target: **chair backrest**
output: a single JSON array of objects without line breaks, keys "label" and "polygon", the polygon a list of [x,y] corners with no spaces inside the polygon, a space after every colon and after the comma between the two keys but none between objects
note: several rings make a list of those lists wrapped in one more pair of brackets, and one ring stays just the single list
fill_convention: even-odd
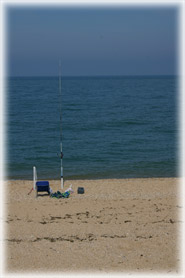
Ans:
[{"label": "chair backrest", "polygon": [[33,167],[33,189],[36,190],[37,174],[36,168],[34,165]]}]

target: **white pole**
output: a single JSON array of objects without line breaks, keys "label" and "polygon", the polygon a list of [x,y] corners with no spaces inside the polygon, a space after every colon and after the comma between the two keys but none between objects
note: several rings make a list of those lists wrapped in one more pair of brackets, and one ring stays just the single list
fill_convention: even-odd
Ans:
[{"label": "white pole", "polygon": [[61,86],[61,60],[59,63],[59,90],[60,106],[60,149],[61,165],[61,189],[65,188],[64,187],[63,176],[63,160],[62,162],[63,157],[62,146],[62,99],[61,95],[62,97]]},{"label": "white pole", "polygon": [[34,165],[33,170],[33,189],[35,190],[36,189],[37,175],[36,168]]},{"label": "white pole", "polygon": [[64,187],[63,178],[63,164],[62,157],[63,159],[62,146],[62,141],[60,145],[61,157],[61,189],[65,188]]}]

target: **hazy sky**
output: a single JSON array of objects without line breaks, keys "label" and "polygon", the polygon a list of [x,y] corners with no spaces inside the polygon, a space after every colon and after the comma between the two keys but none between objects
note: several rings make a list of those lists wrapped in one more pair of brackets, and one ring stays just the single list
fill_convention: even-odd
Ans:
[{"label": "hazy sky", "polygon": [[178,33],[178,11],[177,7],[136,7],[130,8],[122,6],[118,7],[75,7],[67,8],[63,6],[43,7],[30,7],[10,6],[7,9],[7,22],[6,26],[8,71],[9,75],[23,76],[28,75],[34,76],[58,75],[58,63],[60,56],[62,59],[62,69],[63,75],[146,75],[177,74],[177,68],[176,64],[178,51],[177,37]]}]

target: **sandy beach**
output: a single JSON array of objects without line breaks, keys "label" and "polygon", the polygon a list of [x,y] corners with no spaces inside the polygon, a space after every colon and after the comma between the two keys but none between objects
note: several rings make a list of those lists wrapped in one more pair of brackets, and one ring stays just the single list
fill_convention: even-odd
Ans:
[{"label": "sandy beach", "polygon": [[[180,273],[180,249],[179,240],[181,220],[180,216],[182,209],[180,202],[180,180],[176,178],[147,178],[144,179],[73,180],[65,181],[65,190],[72,184],[75,192],[67,199],[54,199],[46,195],[35,198],[35,192],[28,194],[33,185],[33,181],[6,181],[4,185],[6,189],[6,199],[5,210],[6,214],[5,225],[5,236],[4,243],[6,247],[5,266],[7,272],[74,272],[123,272],[130,273],[135,272],[160,273]],[[50,185],[53,191],[60,190],[60,181],[51,180]],[[85,195],[76,194],[79,186],[85,188]]]}]

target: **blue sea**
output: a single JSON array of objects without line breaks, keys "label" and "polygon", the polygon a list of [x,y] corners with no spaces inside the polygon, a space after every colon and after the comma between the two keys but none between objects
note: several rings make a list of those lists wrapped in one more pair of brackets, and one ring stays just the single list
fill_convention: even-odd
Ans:
[{"label": "blue sea", "polygon": [[[124,76],[112,77],[62,77],[62,122],[64,179],[132,178],[143,177],[174,177],[178,175],[178,110],[177,104],[178,94],[178,78],[173,76],[152,76],[132,77]],[[7,100],[7,128],[6,179],[32,179],[32,168],[36,166],[39,179],[60,179],[60,100],[58,86],[58,77],[12,77],[7,80],[6,96]]]}]

